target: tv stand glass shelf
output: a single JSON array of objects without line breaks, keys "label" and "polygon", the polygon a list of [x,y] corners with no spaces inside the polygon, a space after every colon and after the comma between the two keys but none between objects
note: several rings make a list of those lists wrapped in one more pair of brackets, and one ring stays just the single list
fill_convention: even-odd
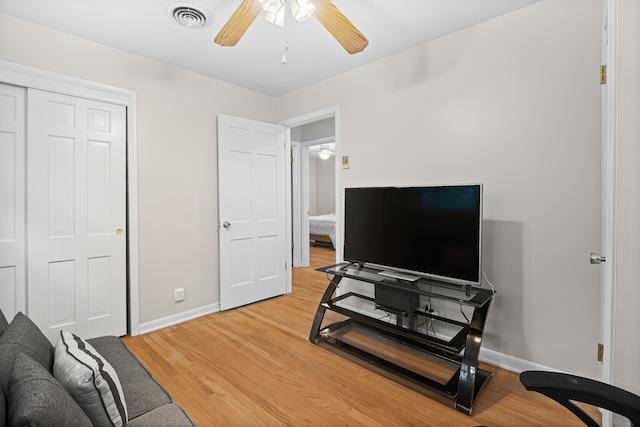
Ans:
[{"label": "tv stand glass shelf", "polygon": [[[478,368],[478,358],[484,326],[493,295],[488,289],[435,281],[425,278],[406,280],[379,274],[382,270],[350,263],[342,263],[316,269],[327,274],[329,283],[318,306],[309,337],[311,342],[329,347],[353,359],[366,362],[366,366],[408,385],[434,391],[453,400],[456,409],[471,416],[473,404],[482,388],[491,377],[492,373]],[[337,294],[336,290],[344,278],[356,281],[356,290]],[[446,309],[440,313],[432,309],[434,303]],[[462,313],[463,320],[457,318],[450,313]],[[463,309],[472,313],[469,317],[464,314]],[[445,329],[447,333],[436,333]]]}]

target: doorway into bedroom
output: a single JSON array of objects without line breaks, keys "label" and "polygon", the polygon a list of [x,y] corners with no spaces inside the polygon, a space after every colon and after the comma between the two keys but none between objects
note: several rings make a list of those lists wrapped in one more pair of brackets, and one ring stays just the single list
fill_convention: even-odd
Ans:
[{"label": "doorway into bedroom", "polygon": [[313,257],[322,252],[322,259],[332,258],[331,264],[337,259],[335,249],[338,245],[338,233],[337,184],[336,155],[337,148],[336,139],[336,115],[324,113],[290,127],[290,136],[292,151],[292,205],[293,267],[307,267],[316,263]]}]

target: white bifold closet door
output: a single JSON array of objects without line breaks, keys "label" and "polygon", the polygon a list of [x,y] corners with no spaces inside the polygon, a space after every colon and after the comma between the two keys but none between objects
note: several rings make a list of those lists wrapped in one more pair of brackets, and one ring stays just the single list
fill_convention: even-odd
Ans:
[{"label": "white bifold closet door", "polygon": [[27,204],[28,314],[54,341],[61,330],[69,330],[84,337],[112,334],[123,336],[126,332],[126,210],[125,107],[36,90],[29,89],[27,121],[28,132],[27,155]]},{"label": "white bifold closet door", "polygon": [[10,322],[17,311],[25,310],[26,290],[25,284],[26,270],[25,200],[26,195],[25,180],[25,160],[26,128],[25,105],[26,89],[4,84],[0,84],[0,308]]},{"label": "white bifold closet door", "polygon": [[105,334],[122,335],[126,333],[126,168],[125,107],[0,83],[0,307],[10,321],[18,311],[24,311],[54,343],[61,329],[69,330],[86,338]]},{"label": "white bifold closet door", "polygon": [[125,335],[127,323],[126,312],[126,109],[121,106],[37,90],[28,89],[27,94],[27,255],[27,312],[31,319],[42,328],[49,339],[55,342],[61,330],[68,330],[86,338],[103,335]]}]

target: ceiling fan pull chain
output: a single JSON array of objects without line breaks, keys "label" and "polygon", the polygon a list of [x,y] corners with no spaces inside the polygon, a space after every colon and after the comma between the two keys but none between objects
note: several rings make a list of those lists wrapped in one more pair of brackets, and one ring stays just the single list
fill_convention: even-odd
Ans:
[{"label": "ceiling fan pull chain", "polygon": [[[285,41],[283,53],[281,61],[282,66],[287,64],[287,59],[286,55],[288,51],[288,28],[286,16],[286,10],[285,11],[285,16],[283,24],[284,30]],[[283,6],[286,9],[286,0]]]}]

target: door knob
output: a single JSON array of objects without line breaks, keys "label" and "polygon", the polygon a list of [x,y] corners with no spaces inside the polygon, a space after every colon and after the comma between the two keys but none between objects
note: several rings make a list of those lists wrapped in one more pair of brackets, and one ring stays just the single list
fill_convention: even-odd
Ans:
[{"label": "door knob", "polygon": [[599,264],[603,262],[606,262],[606,257],[601,255],[597,253],[591,252],[590,257],[590,263],[593,264]]},{"label": "door knob", "polygon": [[118,235],[121,235],[123,232],[124,231],[120,228],[119,228],[114,232]]},{"label": "door knob", "polygon": [[223,227],[228,230],[230,229],[231,225],[228,221],[226,221],[223,223]]}]

